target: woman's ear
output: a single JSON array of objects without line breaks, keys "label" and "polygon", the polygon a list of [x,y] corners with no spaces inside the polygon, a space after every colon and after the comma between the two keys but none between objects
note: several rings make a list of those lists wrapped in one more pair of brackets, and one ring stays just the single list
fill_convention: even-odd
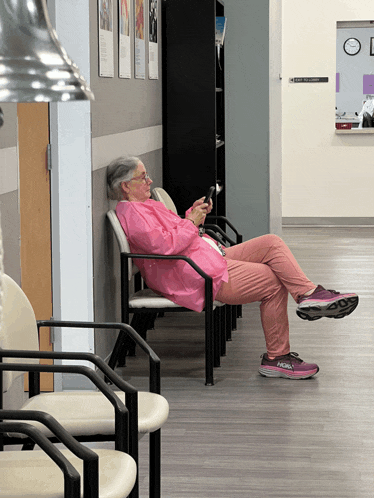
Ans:
[{"label": "woman's ear", "polygon": [[126,197],[126,200],[129,192],[129,187],[127,183],[128,182],[122,182],[121,185],[121,189],[123,193],[125,199]]}]

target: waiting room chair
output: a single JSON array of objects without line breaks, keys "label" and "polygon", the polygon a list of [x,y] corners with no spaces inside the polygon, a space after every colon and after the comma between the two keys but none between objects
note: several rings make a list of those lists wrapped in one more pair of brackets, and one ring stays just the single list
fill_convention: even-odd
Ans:
[{"label": "waiting room chair", "polygon": [[[127,433],[121,424],[119,408],[113,409],[109,403],[118,400],[120,405],[126,405],[129,411],[129,453],[138,463],[138,435],[149,433],[150,457],[150,498],[160,498],[160,462],[161,458],[160,439],[160,430],[168,418],[169,406],[165,398],[160,395],[160,360],[144,340],[127,324],[115,323],[44,321],[37,322],[30,302],[20,287],[7,275],[3,275],[3,321],[0,333],[0,355],[4,363],[0,365],[0,370],[10,370],[3,373],[1,394],[7,391],[14,380],[22,371],[19,367],[20,359],[26,359],[35,364],[28,367],[29,375],[29,397],[20,410],[46,411],[56,418],[69,433],[79,441],[115,441],[115,448],[121,450],[126,449],[125,444]],[[150,391],[138,392],[129,384],[122,379],[97,355],[86,353],[40,352],[38,341],[38,329],[43,326],[60,327],[111,329],[119,330],[138,344],[148,354],[150,365]],[[89,391],[40,393],[39,380],[39,371],[64,372],[68,367],[71,372],[87,375],[101,392],[93,392]],[[48,359],[57,360],[70,360],[91,362],[99,372],[114,384],[119,391],[109,390],[109,395],[102,396],[108,387],[102,378],[91,377],[96,372],[88,367],[72,365],[38,365],[38,359]],[[17,444],[17,438],[4,436],[4,444]],[[53,437],[45,427],[37,427],[48,437]],[[137,481],[131,495],[135,498],[139,491]],[[26,449],[31,446],[23,440]]]},{"label": "waiting room chair", "polygon": [[[212,279],[195,264],[191,259],[184,256],[170,256],[150,254],[135,254],[131,253],[127,239],[119,220],[114,210],[110,210],[107,215],[115,235],[120,250],[121,278],[121,305],[122,319],[123,323],[129,323],[129,314],[134,314],[135,321],[140,317],[136,324],[138,332],[145,337],[147,329],[151,328],[152,321],[157,314],[167,312],[186,312],[191,310],[180,306],[166,298],[158,295],[150,289],[140,289],[130,295],[130,283],[133,277],[139,270],[132,262],[132,258],[144,259],[183,260],[205,279],[205,369],[206,385],[214,385],[213,367],[220,365],[222,327],[219,320],[215,320],[217,327],[214,326],[214,310],[224,304],[217,301],[213,302]],[[128,352],[128,343],[121,332],[118,337],[109,362],[109,366],[114,369],[119,359]],[[132,325],[135,326],[133,318]]]},{"label": "waiting room chair", "polygon": [[[41,451],[0,451],[0,497],[13,498],[125,498],[129,496],[135,484],[137,476],[137,467],[134,459],[124,452],[115,450],[106,450],[102,449],[92,450],[84,446],[75,439],[52,417],[46,413],[35,411],[7,410],[0,410],[0,434],[14,433],[23,434],[40,447]],[[37,422],[39,426],[46,427],[67,449],[59,449],[36,427],[27,422]]]},{"label": "waiting room chair", "polygon": [[[210,214],[207,216],[203,227],[206,233],[219,242],[224,245],[233,245],[241,243],[243,239],[242,235],[237,230],[231,222],[224,216],[218,216]],[[226,305],[227,315],[227,339],[231,341],[231,329],[236,330],[236,319],[242,316],[242,305],[232,306]],[[177,209],[172,199],[165,189],[160,187],[156,187],[151,190],[151,195],[154,200],[162,202],[168,209],[178,215]],[[236,237],[236,241],[227,235],[226,231],[216,224],[206,223],[211,220],[220,222],[226,230],[228,226],[233,231]],[[230,322],[231,318],[231,326],[229,326]]]}]

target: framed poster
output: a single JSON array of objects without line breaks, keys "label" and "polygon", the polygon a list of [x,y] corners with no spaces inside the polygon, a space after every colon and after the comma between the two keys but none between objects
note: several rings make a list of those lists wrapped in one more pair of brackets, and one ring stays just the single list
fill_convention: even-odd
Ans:
[{"label": "framed poster", "polygon": [[145,79],[145,30],[144,7],[144,0],[135,0],[135,11],[134,15],[135,19],[135,78],[141,79]]},{"label": "framed poster", "polygon": [[158,79],[158,15],[158,0],[149,0],[149,58],[149,79]]},{"label": "framed poster", "polygon": [[98,22],[99,62],[99,77],[114,77],[114,67],[113,50],[114,46],[113,33],[113,0],[98,0]]},{"label": "framed poster", "polygon": [[119,78],[131,78],[131,48],[130,33],[131,25],[130,27],[131,11],[131,0],[118,0],[119,13],[119,62],[118,66],[119,70]]}]

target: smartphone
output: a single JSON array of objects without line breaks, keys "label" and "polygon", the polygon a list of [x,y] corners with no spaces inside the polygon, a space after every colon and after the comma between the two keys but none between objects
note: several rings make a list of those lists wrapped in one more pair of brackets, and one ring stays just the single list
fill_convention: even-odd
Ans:
[{"label": "smartphone", "polygon": [[209,189],[203,202],[205,203],[209,203],[209,201],[212,197],[213,194],[215,190],[215,187],[213,186],[212,185]]}]

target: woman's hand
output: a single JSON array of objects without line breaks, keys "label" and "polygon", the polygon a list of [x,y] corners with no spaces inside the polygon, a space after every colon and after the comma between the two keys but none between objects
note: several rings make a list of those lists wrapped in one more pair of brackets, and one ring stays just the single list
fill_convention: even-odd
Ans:
[{"label": "woman's hand", "polygon": [[192,206],[192,210],[193,209],[202,204],[203,204],[204,198],[206,197],[201,197],[200,199],[196,200]]},{"label": "woman's hand", "polygon": [[[198,206],[202,204],[203,204],[204,198],[206,197],[201,197],[201,198],[195,201],[192,207],[193,209]],[[210,199],[208,204],[207,205],[207,209],[206,214],[208,214],[212,211],[213,207],[213,203],[212,199]]]},{"label": "woman's hand", "polygon": [[208,203],[203,203],[204,197],[194,202],[192,211],[189,213],[188,218],[189,219],[196,225],[194,226],[198,226],[203,223],[204,223],[206,215],[207,215],[209,207],[210,207]]}]

